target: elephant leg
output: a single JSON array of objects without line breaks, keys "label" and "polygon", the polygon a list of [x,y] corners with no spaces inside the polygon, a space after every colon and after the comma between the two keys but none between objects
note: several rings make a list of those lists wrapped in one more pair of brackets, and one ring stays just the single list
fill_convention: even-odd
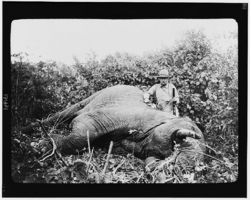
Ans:
[{"label": "elephant leg", "polygon": [[[141,152],[142,154],[142,149],[140,145],[137,143],[136,142],[124,139],[123,141],[122,139],[122,145],[124,149],[128,152],[132,153],[136,156],[140,158],[144,159],[144,157],[142,157]],[[157,157],[152,156],[148,157],[144,160],[145,164],[146,168],[147,167],[151,166],[151,164],[155,163],[155,162],[160,159],[155,158]]]},{"label": "elephant leg", "polygon": [[133,141],[125,139],[124,138],[121,142],[122,147],[128,152],[133,153],[135,156],[140,158],[141,157],[141,153],[142,149],[140,145],[137,143]]},{"label": "elephant leg", "polygon": [[[64,155],[75,154],[83,150],[83,149],[88,147],[88,139],[91,144],[100,134],[97,133],[96,129],[93,125],[93,121],[86,116],[82,115],[75,118],[74,121],[73,125],[72,132],[67,136],[56,134],[50,134],[50,137],[53,139],[57,149],[58,150]],[[42,152],[45,152],[51,149],[52,149],[52,144],[50,139],[46,138],[39,142],[39,148],[42,149]]]},{"label": "elephant leg", "polygon": [[111,114],[110,112],[104,109],[99,109],[97,110],[81,114],[74,119],[72,123],[72,133],[68,136],[64,137],[62,142],[61,145],[61,149],[62,153],[71,154],[75,152],[73,151],[78,151],[83,149],[83,148],[88,146],[88,139],[91,145],[97,141],[97,140],[102,138],[102,136],[107,136],[118,129],[122,130],[122,126],[117,126],[117,118],[110,110]]},{"label": "elephant leg", "polygon": [[60,141],[60,143],[58,143],[58,147],[59,151],[63,154],[75,154],[78,152],[83,150],[83,149],[88,147],[88,140],[91,145],[97,138],[98,138],[102,135],[101,133],[97,131],[95,126],[93,125],[95,124],[93,120],[88,117],[87,115],[81,114],[81,115],[74,119],[74,121],[72,125],[72,131],[68,136],[64,136]]}]

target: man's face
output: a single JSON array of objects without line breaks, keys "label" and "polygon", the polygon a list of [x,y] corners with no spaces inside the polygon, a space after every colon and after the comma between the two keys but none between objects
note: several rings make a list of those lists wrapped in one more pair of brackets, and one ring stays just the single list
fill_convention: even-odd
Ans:
[{"label": "man's face", "polygon": [[160,84],[163,86],[167,84],[169,81],[170,80],[166,77],[160,77],[159,80],[160,80]]}]

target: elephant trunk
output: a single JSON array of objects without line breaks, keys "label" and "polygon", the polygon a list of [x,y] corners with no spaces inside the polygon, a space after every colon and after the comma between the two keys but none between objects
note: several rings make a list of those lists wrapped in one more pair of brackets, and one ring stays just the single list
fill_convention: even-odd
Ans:
[{"label": "elephant trunk", "polygon": [[204,145],[202,145],[201,141],[193,138],[187,137],[175,146],[176,156],[175,160],[176,164],[177,164],[181,166],[190,167],[194,166],[198,163],[204,160],[204,154],[205,150]]}]

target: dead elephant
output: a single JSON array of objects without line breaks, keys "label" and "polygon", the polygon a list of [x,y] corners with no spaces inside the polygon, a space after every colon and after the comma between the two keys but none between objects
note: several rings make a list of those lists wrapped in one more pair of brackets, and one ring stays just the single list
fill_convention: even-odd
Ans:
[{"label": "dead elephant", "polygon": [[[135,156],[144,159],[152,157],[163,159],[169,156],[173,153],[175,144],[179,145],[180,158],[188,160],[201,159],[204,151],[204,141],[203,134],[195,124],[188,118],[175,117],[174,115],[161,111],[153,109],[146,105],[143,101],[143,92],[139,89],[132,86],[119,85],[104,89],[96,93],[84,100],[72,106],[48,119],[43,121],[44,124],[58,124],[64,122],[69,122],[72,128],[72,132],[68,136],[64,136],[55,134],[50,135],[54,139],[58,149],[63,154],[73,154],[87,146],[87,133],[89,133],[89,140],[92,146],[109,144],[111,140],[114,142],[114,147],[121,147],[128,152],[133,152]],[[37,123],[25,129],[29,130],[33,127],[37,126]]]}]

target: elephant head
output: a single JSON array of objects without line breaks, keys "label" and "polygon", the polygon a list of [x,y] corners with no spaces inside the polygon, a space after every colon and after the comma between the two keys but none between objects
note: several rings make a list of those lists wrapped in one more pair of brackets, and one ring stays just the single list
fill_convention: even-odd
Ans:
[{"label": "elephant head", "polygon": [[150,157],[154,157],[160,159],[164,159],[169,156],[175,152],[175,162],[179,164],[190,165],[194,165],[198,161],[203,160],[203,156],[205,151],[204,140],[203,134],[195,124],[191,120],[183,118],[178,118],[167,122],[155,128],[154,132],[152,134],[150,139],[144,149],[145,154],[145,158]]}]

